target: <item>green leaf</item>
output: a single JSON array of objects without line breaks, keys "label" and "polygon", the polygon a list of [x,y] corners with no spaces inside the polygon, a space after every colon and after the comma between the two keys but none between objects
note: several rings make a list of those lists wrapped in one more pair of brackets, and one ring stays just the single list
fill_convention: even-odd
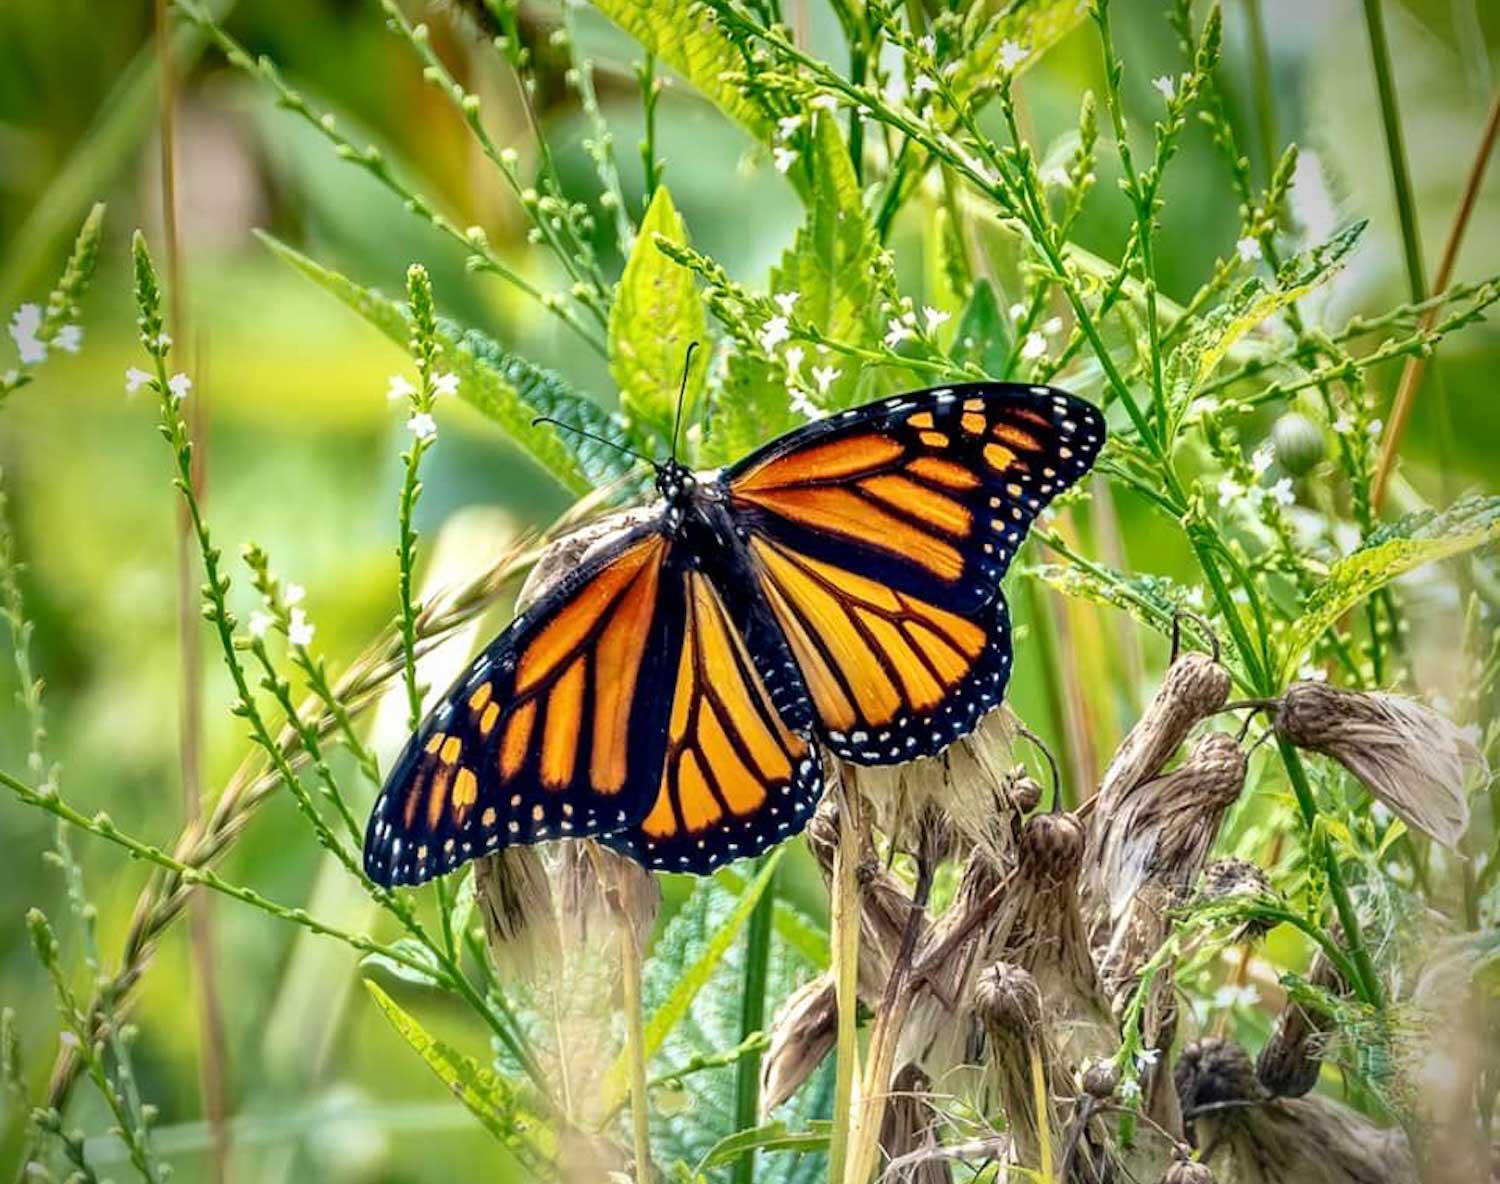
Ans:
[{"label": "green leaf", "polygon": [[[439,338],[453,372],[459,377],[459,395],[493,421],[571,492],[579,494],[623,476],[632,467],[626,457],[602,444],[531,422],[536,415],[551,415],[627,446],[636,444],[616,418],[567,385],[559,376],[515,356],[479,330],[461,328],[449,320],[439,321]],[[346,305],[404,350],[410,332],[404,305],[319,264],[268,234],[258,233],[262,241],[278,257]]]},{"label": "green leaf", "polygon": [[648,50],[686,78],[696,88],[749,131],[757,141],[769,141],[773,125],[769,116],[724,76],[745,70],[745,62],[739,51],[714,22],[707,5],[687,5],[678,0],[595,0],[595,6]]},{"label": "green leaf", "polygon": [[992,282],[982,276],[975,283],[958,323],[952,355],[954,361],[961,365],[969,363],[978,364],[987,374],[997,377],[1005,373],[1012,346],[1008,321],[1002,310]]},{"label": "green leaf", "polygon": [[1146,573],[1127,575],[1099,565],[1085,567],[1075,564],[1048,564],[1025,568],[1026,574],[1041,581],[1064,595],[1116,608],[1125,612],[1138,622],[1170,637],[1174,617],[1180,610],[1192,608],[1189,590],[1169,577]]},{"label": "green leaf", "polygon": [[[784,853],[784,846],[774,852],[736,903],[735,908],[696,961],[683,969],[672,992],[650,1017],[645,1026],[642,1055],[648,1059],[659,1049],[668,1034],[688,1012],[694,1000],[712,976],[717,965],[736,940],[761,896],[769,885]],[[618,1098],[623,1096],[626,1079],[626,1067],[622,1056],[611,1069],[612,1093]],[[705,882],[696,891],[712,891],[712,882]]]},{"label": "green leaf", "polygon": [[[820,112],[814,124],[812,182],[807,220],[771,275],[771,293],[778,296],[797,296],[790,315],[834,339],[855,346],[871,346],[880,339],[880,304],[894,298],[894,283],[877,236],[865,212],[844,138],[833,118]],[[739,352],[730,357],[723,398],[714,418],[713,433],[703,459],[710,464],[727,463],[805,422],[804,416],[791,408],[784,373],[753,353]],[[870,392],[859,365],[833,355],[820,360],[816,350],[808,349],[801,365],[806,387],[811,366],[827,364],[841,372],[818,402],[824,409],[837,410],[881,392]],[[894,382],[898,373],[893,371],[885,381]]]},{"label": "green leaf", "polygon": [[[1017,65],[1014,72],[1019,75],[1035,65],[1048,50],[1084,20],[1087,7],[1074,0],[1034,0],[1029,3],[1007,5],[1005,11],[983,30],[975,44],[963,57],[951,83],[958,94],[972,96],[981,90],[998,88],[998,74],[994,65],[1005,42],[1010,41],[1027,49],[1027,55]],[[975,11],[984,12],[984,6],[975,5]]]},{"label": "green leaf", "polygon": [[700,1161],[693,1170],[695,1174],[732,1163],[744,1155],[757,1150],[771,1151],[784,1150],[803,1152],[825,1150],[829,1142],[831,1124],[826,1122],[814,1122],[806,1130],[790,1131],[784,1122],[776,1121],[750,1129],[736,1132],[720,1140]]},{"label": "green leaf", "polygon": [[[662,440],[670,443],[686,351],[691,342],[703,343],[707,334],[706,315],[692,273],[663,254],[657,243],[658,237],[672,244],[687,246],[686,229],[665,185],[660,185],[652,198],[619,283],[609,321],[609,363],[625,414]],[[698,352],[688,377],[682,413],[684,422],[692,422],[692,411],[701,392],[707,368],[707,350]]]},{"label": "green leaf", "polygon": [[408,962],[395,959],[384,954],[374,953],[366,955],[360,962],[361,969],[377,968],[395,978],[408,983],[431,988],[439,986],[442,976],[436,959],[429,947],[411,938],[402,938],[394,943],[392,948],[404,956],[429,968],[425,971],[416,968]]},{"label": "green leaf", "polygon": [[1365,597],[1418,567],[1481,547],[1500,539],[1500,496],[1475,496],[1463,499],[1442,513],[1426,512],[1410,515],[1373,533],[1364,546],[1333,564],[1323,582],[1308,600],[1301,617],[1287,635],[1282,663],[1283,678],[1290,677],[1318,637]]},{"label": "green leaf", "polygon": [[452,1094],[501,1142],[523,1157],[549,1156],[551,1151],[547,1124],[527,1109],[515,1088],[503,1078],[429,1034],[420,1024],[374,983],[366,980],[365,985],[377,1005],[398,1033],[438,1077]]}]

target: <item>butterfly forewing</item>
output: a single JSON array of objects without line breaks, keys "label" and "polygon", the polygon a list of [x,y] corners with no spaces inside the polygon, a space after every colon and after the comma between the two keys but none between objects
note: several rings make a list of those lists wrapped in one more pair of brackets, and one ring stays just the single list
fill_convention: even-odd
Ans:
[{"label": "butterfly forewing", "polygon": [[942,388],[891,399],[810,425],[754,454],[723,477],[724,487],[757,584],[793,651],[828,748],[849,760],[887,764],[939,751],[972,727],[1002,696],[1011,660],[1008,616],[997,586],[1037,513],[1090,468],[1105,438],[1102,417],[1091,405],[1051,388],[985,384]]},{"label": "butterfly forewing", "polygon": [[794,732],[775,708],[757,663],[718,590],[708,576],[697,570],[682,573],[682,595],[687,606],[684,634],[672,696],[668,745],[660,782],[652,807],[637,825],[603,839],[653,869],[705,873],[731,860],[753,855],[802,828],[817,803],[822,787],[820,764],[812,741]]},{"label": "butterfly forewing", "polygon": [[378,800],[366,837],[365,867],[372,879],[385,884],[420,883],[484,852],[544,838],[601,834],[629,826],[648,810],[658,789],[666,744],[668,701],[660,690],[671,683],[685,627],[681,574],[672,539],[648,524],[606,543],[495,640],[458,680],[407,745]]}]

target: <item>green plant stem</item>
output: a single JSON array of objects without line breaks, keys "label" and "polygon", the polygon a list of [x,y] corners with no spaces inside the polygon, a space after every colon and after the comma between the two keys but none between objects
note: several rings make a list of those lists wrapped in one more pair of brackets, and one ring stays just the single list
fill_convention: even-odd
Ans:
[{"label": "green plant stem", "polygon": [[[764,890],[747,924],[742,982],[740,1028],[741,1045],[745,1045],[764,1029],[767,980],[776,897],[774,879]],[[758,1047],[748,1049],[736,1064],[735,1130],[749,1130],[759,1123],[759,1078],[762,1053]],[[736,1184],[753,1184],[756,1157],[753,1150],[736,1161],[733,1178]],[[756,862],[756,875],[760,873],[769,857],[762,855]]]},{"label": "green plant stem", "polygon": [[1251,55],[1252,73],[1257,121],[1257,140],[1261,155],[1262,172],[1268,184],[1273,173],[1277,145],[1280,140],[1277,133],[1271,59],[1260,0],[1245,0],[1245,11]]},{"label": "green plant stem", "polygon": [[1403,252],[1411,296],[1414,301],[1425,300],[1427,282],[1416,215],[1416,206],[1397,100],[1392,62],[1387,37],[1381,0],[1363,0],[1363,8],[1377,88],[1383,129],[1402,239]]}]

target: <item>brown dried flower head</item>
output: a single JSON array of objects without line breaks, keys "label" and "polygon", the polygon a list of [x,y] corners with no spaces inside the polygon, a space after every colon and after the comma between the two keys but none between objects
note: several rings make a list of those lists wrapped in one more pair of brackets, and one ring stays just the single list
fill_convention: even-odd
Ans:
[{"label": "brown dried flower head", "polygon": [[761,1066],[761,1104],[763,1116],[792,1096],[811,1075],[833,1047],[837,1033],[837,1005],[835,985],[831,974],[825,974],[807,983],[788,998],[775,1018],[769,1035],[769,1046]]},{"label": "brown dried flower head", "polygon": [[890,1098],[883,1116],[879,1139],[881,1152],[888,1167],[880,1179],[888,1184],[950,1184],[952,1177],[950,1164],[941,1156],[936,1131],[938,1116],[931,1095],[931,1081],[916,1064],[907,1064],[892,1078]]},{"label": "brown dried flower head", "polygon": [[[1264,871],[1255,864],[1243,859],[1229,858],[1211,863],[1205,868],[1199,887],[1199,899],[1205,902],[1216,902],[1240,899],[1250,901],[1261,899],[1275,899],[1276,893]],[[1230,938],[1235,942],[1263,938],[1275,922],[1251,919],[1244,922]]]},{"label": "brown dried flower head", "polygon": [[989,967],[979,975],[974,997],[976,1012],[990,1031],[1011,1038],[1029,1036],[1038,1030],[1042,1020],[1042,1000],[1041,993],[1032,975],[1020,967],[1001,961]]},{"label": "brown dried flower head", "polygon": [[503,980],[521,979],[535,984],[555,975],[561,962],[561,940],[550,880],[537,847],[508,847],[475,862],[474,875],[476,901],[483,921],[491,963]]},{"label": "brown dried flower head", "polygon": [[1028,820],[1023,832],[1021,858],[1030,875],[1049,884],[1073,883],[1078,875],[1084,847],[1084,831],[1077,819],[1070,813],[1041,814]]},{"label": "brown dried flower head", "polygon": [[1465,780],[1472,771],[1485,767],[1482,756],[1451,721],[1415,700],[1387,693],[1344,690],[1316,682],[1298,682],[1288,689],[1274,722],[1278,735],[1300,748],[1333,757],[1363,783],[1376,798],[1410,826],[1451,847],[1456,846],[1470,822]]},{"label": "brown dried flower head", "polygon": [[1169,1167],[1161,1179],[1161,1184],[1214,1184],[1214,1175],[1204,1163],[1188,1160],[1180,1160]]}]

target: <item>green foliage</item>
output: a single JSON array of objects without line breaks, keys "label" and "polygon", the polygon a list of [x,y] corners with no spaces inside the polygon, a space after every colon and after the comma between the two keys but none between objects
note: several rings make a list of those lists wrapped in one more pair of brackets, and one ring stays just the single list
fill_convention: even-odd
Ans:
[{"label": "green foliage", "polygon": [[682,410],[683,421],[691,424],[704,384],[709,351],[700,350],[684,376],[688,345],[704,343],[707,335],[706,316],[691,273],[668,258],[658,247],[658,240],[686,247],[687,232],[665,185],[656,188],[621,277],[609,321],[610,371],[619,389],[621,407],[639,440],[656,440],[670,447],[680,382],[686,380]]}]

